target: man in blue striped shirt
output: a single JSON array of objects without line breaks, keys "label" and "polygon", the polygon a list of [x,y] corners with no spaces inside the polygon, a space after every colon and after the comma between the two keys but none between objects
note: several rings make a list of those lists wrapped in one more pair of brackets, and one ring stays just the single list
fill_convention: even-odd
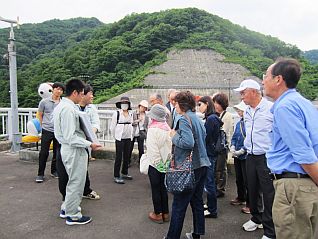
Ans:
[{"label": "man in blue striped shirt", "polygon": [[[272,206],[274,198],[274,189],[272,181],[270,177],[270,171],[267,165],[267,160],[265,154],[268,150],[271,143],[269,133],[272,129],[273,117],[270,108],[272,107],[273,103],[262,97],[259,84],[255,80],[249,79],[242,81],[239,88],[238,88],[233,91],[239,92],[244,103],[249,105],[244,113],[244,119],[246,130],[246,137],[244,141],[244,146],[247,150],[246,165],[247,182],[250,205],[250,210],[252,217],[250,220],[243,224],[243,229],[246,231],[253,231],[259,228],[264,228],[264,234],[262,239],[266,239],[275,238],[275,231],[272,216]],[[260,193],[263,193],[263,213],[260,207],[261,202],[260,197]]]},{"label": "man in blue striped shirt", "polygon": [[318,219],[318,127],[318,112],[312,104],[295,90],[301,75],[301,71],[299,63],[293,59],[280,59],[268,68],[266,74],[263,78],[263,83],[266,95],[274,99],[275,102],[271,110],[274,116],[273,127],[271,137],[272,141],[272,145],[270,149],[267,153],[268,165],[272,173],[274,187],[276,192],[272,211],[276,232],[277,238],[298,238],[309,239],[318,237],[317,227]]}]

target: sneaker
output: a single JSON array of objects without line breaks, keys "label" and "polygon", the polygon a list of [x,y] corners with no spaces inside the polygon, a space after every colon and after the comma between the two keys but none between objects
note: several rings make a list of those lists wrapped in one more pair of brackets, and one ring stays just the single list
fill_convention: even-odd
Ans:
[{"label": "sneaker", "polygon": [[92,218],[87,216],[83,216],[80,218],[75,218],[67,217],[66,220],[66,224],[69,225],[83,225],[91,222],[92,220]]},{"label": "sneaker", "polygon": [[92,157],[90,157],[89,160],[92,161],[96,161],[96,158]]},{"label": "sneaker", "polygon": [[265,236],[267,235],[263,235],[261,239],[270,239],[272,238]]},{"label": "sneaker", "polygon": [[83,195],[83,198],[94,200],[99,200],[100,199],[100,195],[99,195],[94,191],[92,191],[92,192],[86,195]]},{"label": "sneaker", "polygon": [[235,206],[240,205],[244,205],[245,203],[245,201],[242,201],[236,198],[232,200],[231,199],[230,204]]},{"label": "sneaker", "polygon": [[59,178],[58,175],[58,173],[56,172],[52,173],[51,172],[51,176],[54,178]]},{"label": "sneaker", "polygon": [[66,219],[65,210],[61,210],[59,216],[60,218],[65,219]]},{"label": "sneaker", "polygon": [[210,211],[206,210],[204,212],[204,217],[207,218],[217,218],[217,213],[211,213]]},{"label": "sneaker", "polygon": [[186,239],[193,239],[192,233],[190,232],[191,233],[186,233],[185,236]]},{"label": "sneaker", "polygon": [[208,210],[208,205],[206,204],[203,205],[204,210]]},{"label": "sneaker", "polygon": [[125,184],[124,180],[122,178],[118,177],[114,177],[114,182],[118,184]]},{"label": "sneaker", "polygon": [[251,213],[249,207],[243,207],[242,209],[241,207],[241,212],[246,214],[250,214]]},{"label": "sneaker", "polygon": [[35,180],[37,183],[42,183],[44,180],[45,179],[44,176],[37,176]]},{"label": "sneaker", "polygon": [[262,224],[258,224],[254,222],[251,220],[247,221],[249,222],[244,223],[242,227],[243,227],[244,230],[249,232],[254,231],[257,229],[259,229],[263,228]]},{"label": "sneaker", "polygon": [[133,179],[133,177],[127,174],[128,175],[122,174],[122,179],[131,180]]}]

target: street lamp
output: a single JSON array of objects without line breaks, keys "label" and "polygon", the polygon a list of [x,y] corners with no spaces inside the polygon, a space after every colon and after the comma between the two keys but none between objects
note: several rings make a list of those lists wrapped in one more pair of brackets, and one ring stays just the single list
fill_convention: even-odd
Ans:
[{"label": "street lamp", "polygon": [[229,101],[230,103],[231,97],[231,85],[230,84],[231,80],[229,77],[228,79],[224,79],[224,83],[225,82],[227,81],[228,83],[228,95]]},{"label": "street lamp", "polygon": [[15,42],[13,27],[14,23],[15,24],[19,25],[18,21],[14,20],[11,20],[0,17],[0,21],[3,21],[11,24],[11,27],[8,48],[9,69],[10,75],[10,89],[11,111],[9,115],[8,114],[9,128],[9,139],[12,143],[11,152],[18,152],[20,149],[21,138],[21,134],[19,131],[18,105],[17,88],[17,73],[16,54],[14,42]]},{"label": "street lamp", "polygon": [[86,74],[82,74],[78,76],[79,78],[83,79],[83,80],[86,84],[89,82],[87,82],[90,78],[90,76]]}]

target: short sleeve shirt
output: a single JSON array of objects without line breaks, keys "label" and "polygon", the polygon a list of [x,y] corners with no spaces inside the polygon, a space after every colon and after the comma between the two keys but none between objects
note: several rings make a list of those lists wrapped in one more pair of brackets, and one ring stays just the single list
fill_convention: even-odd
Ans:
[{"label": "short sleeve shirt", "polygon": [[42,125],[42,129],[52,132],[54,132],[53,115],[53,113],[52,115],[54,108],[60,103],[58,102],[53,101],[51,97],[48,98],[44,99],[41,100],[39,104],[38,111],[43,113]]}]

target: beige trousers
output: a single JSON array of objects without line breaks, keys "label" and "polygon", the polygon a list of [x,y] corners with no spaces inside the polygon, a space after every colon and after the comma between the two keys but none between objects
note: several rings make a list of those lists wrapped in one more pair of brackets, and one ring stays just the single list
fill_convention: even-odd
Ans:
[{"label": "beige trousers", "polygon": [[318,187],[310,178],[282,178],[284,179],[274,180],[273,182],[275,190],[275,196],[272,211],[273,222],[274,222],[277,239],[314,239],[318,238]]}]

